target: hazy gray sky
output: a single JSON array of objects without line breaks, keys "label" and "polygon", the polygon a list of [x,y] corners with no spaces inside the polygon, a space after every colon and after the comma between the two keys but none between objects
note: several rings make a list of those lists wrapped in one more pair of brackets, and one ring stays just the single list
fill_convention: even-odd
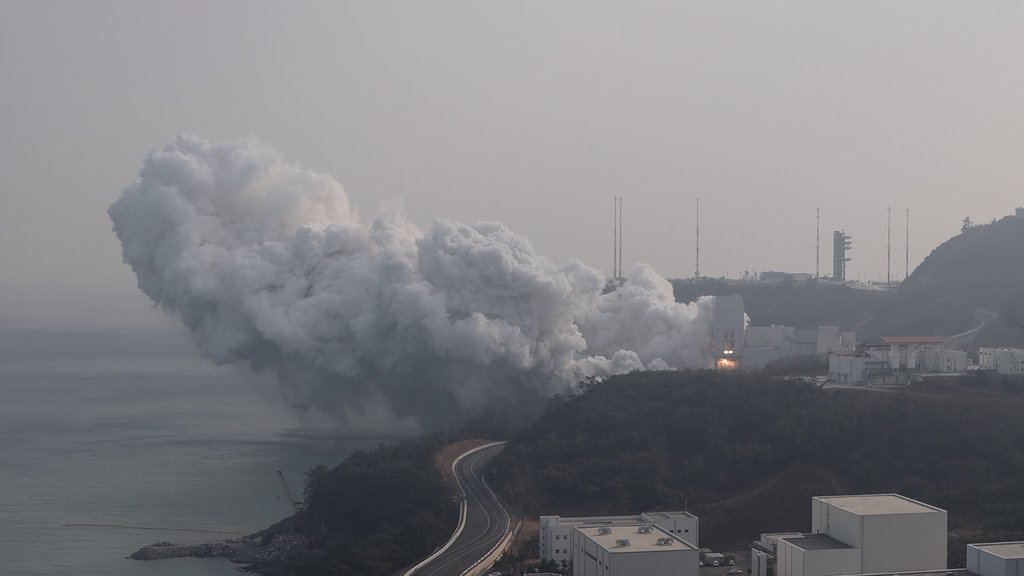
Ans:
[{"label": "hazy gray sky", "polygon": [[360,213],[371,217],[382,203],[402,199],[408,217],[425,227],[437,216],[460,221],[498,220],[531,239],[537,250],[558,262],[574,257],[611,272],[612,196],[624,196],[625,263],[648,262],[668,277],[692,275],[694,266],[694,199],[701,197],[702,273],[735,277],[747,270],[815,271],[815,207],[821,207],[822,274],[831,272],[831,230],[844,227],[855,239],[847,276],[876,280],[886,274],[886,207],[893,207],[893,273],[903,278],[905,209],[911,209],[911,268],[958,229],[965,215],[984,223],[1024,204],[1024,113],[1024,5],[1018,2],[825,2],[381,2],[59,2],[6,0],[0,8],[0,324],[107,324],[154,321],[113,236],[106,208],[135,177],[145,154],[187,132],[215,141],[257,134],[294,161],[340,180]]}]

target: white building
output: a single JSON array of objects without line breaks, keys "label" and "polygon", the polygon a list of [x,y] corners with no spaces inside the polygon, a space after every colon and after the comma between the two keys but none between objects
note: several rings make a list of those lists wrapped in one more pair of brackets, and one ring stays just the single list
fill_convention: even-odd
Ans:
[{"label": "white building", "polygon": [[1024,350],[1012,348],[991,348],[981,347],[979,350],[978,368],[982,370],[994,371],[999,374],[1017,374],[1024,373]]},{"label": "white building", "polygon": [[776,360],[788,357],[821,355],[833,352],[849,352],[855,349],[855,332],[840,332],[836,326],[823,326],[816,328],[797,328],[789,326],[774,325],[770,326],[751,326],[746,328],[742,364],[745,369],[756,369]]},{"label": "white building", "polygon": [[829,359],[829,377],[836,382],[847,384],[857,384],[890,374],[891,370],[888,358],[869,354],[830,354]]},{"label": "white building", "polygon": [[882,341],[889,346],[889,358],[892,371],[921,372],[929,373],[946,372],[961,372],[966,370],[967,360],[966,352],[957,350],[950,350],[945,348],[945,338],[937,336],[882,336]]},{"label": "white building", "polygon": [[777,539],[776,569],[777,576],[821,576],[891,572],[905,572],[946,569],[947,547],[947,514],[944,510],[895,494],[816,497],[812,499],[812,533],[796,536],[785,536]]},{"label": "white building", "polygon": [[861,550],[837,540],[825,534],[819,533],[785,537],[780,539],[776,560],[778,574],[789,576],[812,576],[862,573]]},{"label": "white building", "polygon": [[574,529],[582,527],[602,527],[644,524],[653,524],[672,535],[692,544],[695,548],[699,542],[699,520],[695,515],[684,511],[646,512],[638,515],[616,516],[572,517],[563,518],[557,515],[541,516],[539,526],[539,539],[540,559],[545,560],[552,560],[558,563],[571,559],[571,537]]},{"label": "white building", "polygon": [[944,349],[938,354],[937,364],[938,372],[962,372],[966,371],[968,362],[967,354],[965,351],[953,350],[948,350]]},{"label": "white building", "polygon": [[865,351],[855,353],[843,352],[829,356],[829,368],[830,378],[838,382],[853,384],[878,379],[898,373],[939,373],[964,372],[967,368],[967,355],[966,351],[946,349],[942,337],[882,337],[885,347],[872,347]]},{"label": "white building", "polygon": [[639,524],[620,526],[578,527],[573,530],[571,539],[573,570],[573,576],[699,576],[699,552],[696,547],[652,524]]},{"label": "white building", "polygon": [[967,545],[967,570],[979,576],[1024,576],[1024,542],[1000,542],[1002,543],[972,544]]},{"label": "white building", "polygon": [[784,537],[801,536],[800,532],[787,532],[785,533],[768,533],[762,534],[760,540],[752,543],[751,554],[751,576],[774,576],[778,542],[779,539]]}]

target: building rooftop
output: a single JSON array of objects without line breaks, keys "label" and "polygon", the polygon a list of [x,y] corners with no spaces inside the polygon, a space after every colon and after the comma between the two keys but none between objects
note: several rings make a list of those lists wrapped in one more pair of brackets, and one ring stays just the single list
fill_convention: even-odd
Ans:
[{"label": "building rooftop", "polygon": [[814,497],[817,499],[860,516],[875,515],[946,512],[942,509],[896,494],[878,494],[876,495],[859,495]]},{"label": "building rooftop", "polygon": [[781,538],[784,540],[803,550],[829,550],[850,549],[853,547],[832,538],[825,534],[804,534],[802,535]]},{"label": "building rooftop", "polygon": [[656,511],[652,512],[646,512],[642,515],[651,518],[667,518],[677,516],[686,516],[692,518],[696,518],[696,516],[689,512],[685,511]]},{"label": "building rooftop", "polygon": [[990,553],[996,556],[1006,559],[1024,559],[1024,542],[1019,541],[1015,542],[983,543],[970,545]]},{"label": "building rooftop", "polygon": [[[661,551],[696,550],[694,546],[652,524],[636,524],[638,525],[618,526],[578,527],[576,530],[610,553],[617,553]],[[628,545],[621,545],[620,542],[628,542]],[[668,544],[659,544],[659,542],[668,542]]]}]

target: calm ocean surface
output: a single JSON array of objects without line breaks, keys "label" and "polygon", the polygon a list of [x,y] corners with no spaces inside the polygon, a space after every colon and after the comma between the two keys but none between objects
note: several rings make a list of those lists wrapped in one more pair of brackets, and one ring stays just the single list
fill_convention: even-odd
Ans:
[{"label": "calm ocean surface", "polygon": [[0,575],[237,575],[233,564],[212,560],[131,561],[124,558],[141,546],[158,541],[195,541],[232,536],[179,531],[183,529],[249,533],[270,525],[291,513],[275,472],[282,469],[297,497],[301,497],[303,471],[318,463],[336,464],[354,449],[375,447],[380,440],[342,438],[323,422],[313,425],[301,414],[285,407],[271,384],[235,368],[218,367],[199,358],[182,335],[157,331],[88,332],[0,331]]}]

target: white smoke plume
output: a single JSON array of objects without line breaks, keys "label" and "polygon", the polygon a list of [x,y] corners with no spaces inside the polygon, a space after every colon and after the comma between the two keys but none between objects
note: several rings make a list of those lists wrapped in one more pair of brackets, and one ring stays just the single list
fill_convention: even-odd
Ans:
[{"label": "white smoke plume", "polygon": [[286,162],[273,148],[253,138],[215,144],[187,135],[147,156],[138,178],[108,210],[126,262],[134,268],[140,288],[157,304],[181,316],[202,354],[221,364],[243,362],[257,370],[273,370],[291,404],[317,407],[350,421],[408,417],[427,426],[465,416],[491,403],[514,403],[564,391],[584,376],[601,376],[645,368],[664,369],[700,366],[708,327],[700,305],[675,303],[671,285],[651,268],[639,264],[619,288],[605,294],[603,274],[574,259],[560,266],[535,253],[529,241],[494,221],[467,225],[439,219],[424,233],[397,213],[385,213],[372,220],[360,219],[336,180]]}]

